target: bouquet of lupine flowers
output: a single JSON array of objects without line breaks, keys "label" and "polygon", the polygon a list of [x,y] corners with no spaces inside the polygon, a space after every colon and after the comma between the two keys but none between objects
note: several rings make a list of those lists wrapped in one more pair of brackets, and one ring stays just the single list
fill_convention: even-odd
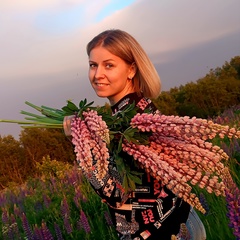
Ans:
[{"label": "bouquet of lupine flowers", "polygon": [[[39,107],[27,102],[25,103],[41,113],[41,115],[34,114],[29,112],[23,111],[21,113],[27,116],[24,121],[0,120],[0,122],[11,122],[18,123],[25,127],[63,128],[66,135],[71,135],[71,140],[74,146],[77,161],[84,174],[87,175],[93,168],[93,161],[97,171],[97,177],[99,181],[104,178],[108,170],[109,156],[114,156],[119,171],[123,178],[123,186],[125,191],[134,190],[136,183],[141,184],[141,174],[131,167],[133,163],[137,163],[137,165],[149,172],[153,177],[159,180],[169,189],[175,194],[203,213],[206,213],[197,196],[192,192],[192,186],[196,185],[201,188],[205,188],[210,193],[225,196],[231,186],[233,181],[226,163],[229,157],[220,147],[213,144],[211,140],[217,136],[221,138],[240,138],[240,131],[234,128],[217,124],[205,119],[163,115],[159,113],[154,114],[146,112],[141,114],[137,113],[137,109],[134,103],[128,106],[122,111],[113,116],[103,107],[92,107],[93,102],[88,103],[86,99],[79,102],[79,106],[75,105],[72,101],[68,100],[66,105],[61,109],[57,109],[44,106]],[[127,162],[122,159],[120,154],[122,151],[133,157],[132,160]]]}]

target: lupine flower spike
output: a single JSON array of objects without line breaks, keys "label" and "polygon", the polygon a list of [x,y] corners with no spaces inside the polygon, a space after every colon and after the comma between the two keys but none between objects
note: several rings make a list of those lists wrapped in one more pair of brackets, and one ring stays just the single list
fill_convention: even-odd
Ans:
[{"label": "lupine flower spike", "polygon": [[[109,143],[109,131],[106,124],[99,115],[98,116],[96,111],[89,111],[82,113],[85,119],[81,120],[80,118],[76,117],[72,120],[71,126],[72,134],[71,132],[72,138],[72,142],[75,146],[76,157],[79,164],[83,171],[87,175],[95,166],[97,169],[97,173],[96,177],[100,180],[105,176],[108,170],[108,162],[109,154],[107,146],[107,143]],[[93,165],[93,158],[96,162]]]},{"label": "lupine flower spike", "polygon": [[82,209],[80,212],[80,221],[81,225],[85,231],[86,233],[90,233],[91,232],[91,228],[88,221],[87,217]]},{"label": "lupine flower spike", "polygon": [[227,187],[225,191],[226,191],[227,210],[228,210],[227,217],[228,217],[230,221],[229,226],[230,227],[233,229],[233,234],[238,238],[236,239],[240,239],[240,194],[240,190],[237,186],[233,181],[229,172],[226,172],[225,178],[225,182]]}]

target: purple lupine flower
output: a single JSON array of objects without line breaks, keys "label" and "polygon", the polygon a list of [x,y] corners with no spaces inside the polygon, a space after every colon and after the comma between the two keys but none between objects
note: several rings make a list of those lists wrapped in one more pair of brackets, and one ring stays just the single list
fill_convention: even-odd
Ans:
[{"label": "purple lupine flower", "polygon": [[20,237],[18,226],[14,215],[12,213],[11,215],[11,219],[10,217],[11,226],[10,224],[8,235],[9,239],[19,239]]},{"label": "purple lupine flower", "polygon": [[238,139],[233,139],[233,141],[235,152],[240,152],[240,141],[239,143]]},{"label": "purple lupine flower", "polygon": [[80,209],[81,205],[80,206],[80,201],[86,202],[87,198],[86,200],[86,197],[82,194],[81,189],[78,185],[76,188],[75,186],[75,195],[73,199],[76,206],[76,207]]},{"label": "purple lupine flower", "polygon": [[239,188],[238,188],[235,183],[235,188],[233,187],[230,189],[226,189],[226,195],[227,207],[228,211],[227,216],[228,217],[230,221],[229,226],[230,227],[233,229],[233,234],[238,238],[236,239],[240,239],[240,200],[239,195],[240,197],[240,192]]},{"label": "purple lupine flower", "polygon": [[72,227],[70,221],[70,209],[68,204],[67,201],[66,197],[64,197],[61,204],[61,209],[60,209],[62,217],[64,222],[64,226],[68,234],[71,234],[72,230]]},{"label": "purple lupine flower", "polygon": [[81,184],[83,179],[83,175],[81,171],[79,169],[79,165],[78,167],[76,160],[74,163],[73,171],[72,169],[72,174],[76,180],[76,184],[80,184],[79,185]]},{"label": "purple lupine flower", "polygon": [[9,240],[13,240],[16,239],[14,231],[14,226],[15,228],[16,223],[11,225],[8,227],[8,235],[7,233],[8,237],[7,239]]},{"label": "purple lupine flower", "polygon": [[44,238],[41,230],[38,226],[34,226],[34,233],[33,231],[34,240],[44,240]]},{"label": "purple lupine flower", "polygon": [[76,193],[73,199],[75,204],[78,209],[79,209],[81,205],[80,204],[80,200],[79,195],[76,194],[78,193]]},{"label": "purple lupine flower", "polygon": [[21,198],[25,198],[25,197],[27,194],[27,189],[25,188],[20,188],[20,190],[18,196]]},{"label": "purple lupine flower", "polygon": [[221,143],[221,148],[227,153],[230,158],[233,158],[235,153],[240,152],[240,147],[239,140],[237,139],[232,139],[229,145],[228,145],[224,142]]},{"label": "purple lupine flower", "polygon": [[54,227],[57,239],[58,240],[64,240],[62,234],[61,230],[58,224],[56,223],[54,223]]},{"label": "purple lupine flower", "polygon": [[9,223],[9,216],[7,210],[4,208],[2,212],[2,221],[3,225],[8,225]]},{"label": "purple lupine flower", "polygon": [[47,240],[54,240],[54,239],[50,231],[46,225],[46,223],[44,222],[42,222],[41,232],[42,232],[44,238],[42,239]]},{"label": "purple lupine flower", "polygon": [[14,214],[19,217],[23,216],[22,215],[22,213],[18,206],[15,204],[14,205]]},{"label": "purple lupine flower", "polygon": [[3,209],[2,216],[2,226],[3,224],[2,228],[2,232],[4,237],[6,237],[8,235],[9,229],[9,217],[8,213],[6,209]]},{"label": "purple lupine flower", "polygon": [[113,226],[113,223],[111,218],[109,214],[109,212],[105,211],[104,214],[104,216],[108,226]]},{"label": "purple lupine flower", "polygon": [[47,209],[48,207],[49,209],[49,207],[51,203],[51,201],[50,197],[45,194],[43,196],[44,203]]},{"label": "purple lupine flower", "polygon": [[72,224],[71,226],[70,220],[68,216],[65,216],[63,219],[64,223],[64,227],[65,227],[67,233],[70,234],[72,233],[73,229],[72,228]]},{"label": "purple lupine flower", "polygon": [[32,230],[30,225],[24,212],[22,215],[22,223],[24,231],[26,235],[29,240],[33,240],[34,239]]},{"label": "purple lupine flower", "polygon": [[200,193],[199,198],[201,204],[206,211],[204,215],[208,215],[209,211],[210,211],[209,206],[205,197],[203,193]]},{"label": "purple lupine flower", "polygon": [[87,218],[83,210],[81,210],[80,215],[80,219],[81,225],[85,231],[86,233],[90,233],[91,231],[91,229]]},{"label": "purple lupine flower", "polygon": [[79,184],[80,183],[82,182],[80,180],[79,182],[79,177],[80,173],[79,175],[76,170],[76,166],[73,166],[75,167],[71,170],[73,171],[69,171],[66,177],[67,177],[68,184],[75,186]]},{"label": "purple lupine flower", "polygon": [[67,201],[66,197],[64,197],[61,204],[61,210],[60,208],[61,214],[63,218],[67,216],[67,218],[70,214],[70,209],[68,204]]}]

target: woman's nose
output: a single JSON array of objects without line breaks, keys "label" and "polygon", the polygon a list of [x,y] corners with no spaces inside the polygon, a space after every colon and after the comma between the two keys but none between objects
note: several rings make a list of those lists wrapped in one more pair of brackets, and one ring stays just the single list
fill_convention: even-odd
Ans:
[{"label": "woman's nose", "polygon": [[104,69],[102,67],[98,66],[95,70],[95,77],[96,79],[103,78],[105,76],[104,71]]}]

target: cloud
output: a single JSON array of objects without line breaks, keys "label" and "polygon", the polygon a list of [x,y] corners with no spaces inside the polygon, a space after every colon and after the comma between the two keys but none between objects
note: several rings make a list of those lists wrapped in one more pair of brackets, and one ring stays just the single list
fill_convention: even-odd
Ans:
[{"label": "cloud", "polygon": [[102,22],[95,26],[94,31],[100,29],[117,27],[126,30],[133,34],[149,53],[162,52],[176,50],[196,45],[219,38],[240,30],[239,22],[240,18],[238,12],[238,7],[240,7],[240,3],[238,0],[222,1],[217,0],[205,1],[191,1],[187,0],[177,1],[171,1],[165,0],[159,1],[149,0],[147,2],[143,0],[137,2],[126,8],[121,10],[106,18]]},{"label": "cloud", "polygon": [[[95,18],[111,1],[107,0],[103,1],[99,5],[99,0],[93,1],[30,1],[31,3],[27,4],[29,1],[21,1],[21,5],[18,1],[13,1],[2,5],[7,12],[3,11],[0,36],[0,44],[2,49],[0,59],[1,74],[0,79],[6,76],[9,78],[15,78],[18,76],[25,76],[27,77],[47,73],[52,74],[64,70],[76,69],[80,65],[85,66],[86,58],[85,47],[90,38],[90,29],[89,25],[93,24]],[[68,5],[67,10],[64,6]]]},{"label": "cloud", "polygon": [[59,8],[64,9],[64,8],[73,7],[80,4],[84,4],[88,2],[87,0],[36,0],[32,1],[26,0],[9,0],[7,1],[1,1],[0,4],[2,10],[12,12],[10,11],[21,12],[27,12],[38,11],[42,9],[55,9],[59,10]]}]

